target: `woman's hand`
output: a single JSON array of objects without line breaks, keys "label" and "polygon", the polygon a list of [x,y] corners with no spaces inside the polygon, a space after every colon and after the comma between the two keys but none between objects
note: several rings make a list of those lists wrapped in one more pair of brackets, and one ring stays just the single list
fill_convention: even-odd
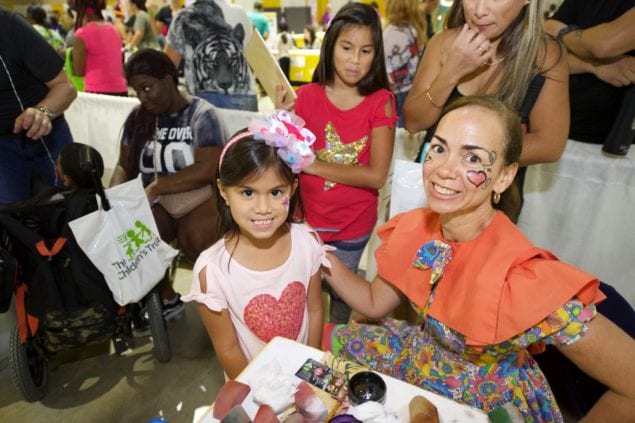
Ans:
[{"label": "woman's hand", "polygon": [[465,24],[453,42],[449,51],[442,64],[443,72],[454,72],[459,75],[464,76],[469,74],[484,65],[485,63],[494,59],[496,53],[489,40],[479,32],[469,28],[468,24]]},{"label": "woman's hand", "polygon": [[157,199],[158,199],[159,195],[156,191],[156,187],[158,180],[155,180],[146,187],[145,190],[146,195],[149,201],[152,203]]},{"label": "woman's hand", "polygon": [[626,86],[629,85],[635,81],[635,57],[631,56],[621,56],[613,60],[599,63],[593,66],[593,70],[592,70],[596,77],[616,87]]}]

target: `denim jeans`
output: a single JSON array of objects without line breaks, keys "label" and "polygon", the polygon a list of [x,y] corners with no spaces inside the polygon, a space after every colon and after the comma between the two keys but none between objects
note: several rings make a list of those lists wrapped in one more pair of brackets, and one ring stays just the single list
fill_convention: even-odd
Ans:
[{"label": "denim jeans", "polygon": [[52,186],[58,184],[55,169],[55,162],[63,146],[73,142],[69,127],[63,116],[54,120],[51,133],[41,139],[34,140],[26,137],[23,133],[0,135],[0,204],[6,204],[31,198],[31,186],[33,173],[39,175],[46,184]]},{"label": "denim jeans", "polygon": [[405,92],[394,92],[396,103],[396,110],[398,115],[397,128],[403,128],[404,126],[403,107],[406,99],[409,93],[409,91]]},{"label": "denim jeans", "polygon": [[257,96],[254,94],[224,94],[216,92],[203,91],[195,93],[197,96],[207,101],[217,107],[228,109],[232,109],[258,112],[258,105]]},{"label": "denim jeans", "polygon": [[[327,244],[337,248],[333,253],[336,257],[342,261],[350,271],[357,273],[361,257],[368,241],[370,237],[370,233],[360,237],[349,240],[328,242]],[[351,313],[351,309],[329,286],[327,289],[330,295],[330,306],[329,319],[330,323],[341,324],[347,324]]]}]

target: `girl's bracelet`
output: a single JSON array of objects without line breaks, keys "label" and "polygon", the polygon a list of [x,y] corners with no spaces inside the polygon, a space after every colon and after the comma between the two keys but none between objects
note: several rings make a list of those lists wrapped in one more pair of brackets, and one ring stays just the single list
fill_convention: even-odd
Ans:
[{"label": "girl's bracelet", "polygon": [[430,88],[429,85],[426,89],[425,93],[428,100],[431,104],[433,106],[436,108],[440,109],[443,107],[436,104],[435,103],[430,93]]}]

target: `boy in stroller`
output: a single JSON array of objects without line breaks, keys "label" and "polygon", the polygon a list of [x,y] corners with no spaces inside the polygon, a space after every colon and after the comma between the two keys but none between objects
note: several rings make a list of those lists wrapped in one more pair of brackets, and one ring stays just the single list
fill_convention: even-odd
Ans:
[{"label": "boy in stroller", "polygon": [[[99,152],[94,148],[88,145],[80,143],[72,143],[63,147],[58,156],[56,163],[56,171],[59,179],[62,183],[68,195],[80,188],[91,189],[95,190],[95,176],[99,182],[103,176],[104,170],[103,158]],[[87,165],[85,161],[88,157],[91,165]]]},{"label": "boy in stroller", "polygon": [[[105,201],[101,179],[104,167],[102,157],[93,147],[75,142],[64,147],[60,153],[56,165],[56,170],[65,187],[49,188],[26,201],[2,207],[0,211],[0,248],[4,255],[15,257],[16,266],[14,285],[10,292],[15,292],[17,324],[11,339],[9,356],[13,380],[26,401],[35,401],[44,396],[48,379],[48,360],[60,351],[112,338],[117,352],[127,349],[126,339],[131,339],[131,325],[139,326],[145,321],[136,303],[122,308],[115,302],[102,274],[90,261],[77,244],[67,223],[97,209],[96,192]],[[169,361],[171,354],[158,294],[150,292],[147,297],[156,296],[155,305],[160,321],[155,326],[162,326],[165,341],[157,355],[158,361]],[[149,314],[151,301],[146,299]],[[0,298],[1,305],[7,298]]]},{"label": "boy in stroller", "polygon": [[96,174],[103,174],[103,159],[92,147],[81,144],[68,144],[60,153],[57,163],[57,170],[64,181],[64,188],[50,187],[26,201],[5,207],[0,218],[0,223],[6,230],[12,253],[20,264],[20,280],[16,287],[16,308],[21,341],[25,341],[40,332],[45,349],[50,353],[109,337],[112,333],[112,324],[118,308],[101,274],[85,256],[75,242],[68,226],[69,221],[95,210],[97,206],[94,195],[95,189],[92,171],[81,170],[79,155],[85,149],[91,149]]}]

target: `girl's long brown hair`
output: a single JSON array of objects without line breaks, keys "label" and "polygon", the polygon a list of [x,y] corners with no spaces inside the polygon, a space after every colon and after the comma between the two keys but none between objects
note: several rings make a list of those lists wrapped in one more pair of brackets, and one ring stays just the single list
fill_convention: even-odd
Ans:
[{"label": "girl's long brown hair", "polygon": [[313,75],[312,81],[322,85],[332,84],[335,75],[334,56],[335,45],[340,34],[346,26],[351,25],[367,26],[371,30],[375,52],[370,71],[357,83],[357,89],[360,95],[367,96],[380,89],[389,89],[389,83],[386,71],[383,45],[382,30],[378,14],[372,7],[359,3],[348,3],[341,8],[330,23],[324,37],[324,41],[321,48],[319,61]]}]

